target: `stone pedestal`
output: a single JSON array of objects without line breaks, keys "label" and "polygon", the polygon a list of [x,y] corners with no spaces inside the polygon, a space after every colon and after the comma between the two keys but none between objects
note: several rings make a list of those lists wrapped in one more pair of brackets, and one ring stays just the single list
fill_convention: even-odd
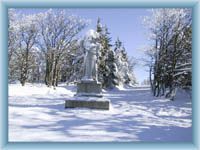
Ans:
[{"label": "stone pedestal", "polygon": [[77,84],[77,92],[76,96],[85,96],[98,97],[102,97],[102,92],[101,83],[96,82],[98,81],[92,80],[81,80],[81,82]]},{"label": "stone pedestal", "polygon": [[101,84],[94,80],[82,80],[81,82],[77,84],[77,91],[76,95],[72,98],[69,99],[65,101],[65,108],[85,108],[96,109],[109,110],[110,100],[102,97],[102,91]]},{"label": "stone pedestal", "polygon": [[82,97],[77,96],[76,98],[76,96],[70,99],[65,101],[65,108],[87,108],[94,109],[109,110],[110,100],[105,98],[91,97],[86,97],[82,96]]}]

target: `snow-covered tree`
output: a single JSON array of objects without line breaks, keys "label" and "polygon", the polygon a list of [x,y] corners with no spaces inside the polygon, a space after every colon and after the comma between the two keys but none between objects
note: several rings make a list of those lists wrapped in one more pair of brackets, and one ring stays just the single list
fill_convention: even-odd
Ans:
[{"label": "snow-covered tree", "polygon": [[151,87],[152,93],[154,90],[153,78],[154,74],[153,70],[154,71],[155,51],[155,46],[153,45],[151,45],[146,47],[142,50],[144,50],[144,54],[145,54],[141,60],[142,60],[144,66],[148,68],[148,70],[147,70],[149,73],[149,80]]},{"label": "snow-covered tree", "polygon": [[107,66],[106,70],[107,70],[106,74],[105,83],[105,87],[112,89],[113,88],[120,83],[118,82],[119,78],[118,76],[117,72],[118,74],[118,70],[117,68],[115,55],[113,50],[109,50],[108,52],[108,56],[105,63],[106,63],[106,68]]},{"label": "snow-covered tree", "polygon": [[19,45],[18,46],[19,42],[16,40],[18,39],[17,37],[16,24],[17,26],[16,22],[16,19],[17,15],[14,9],[9,9],[8,12],[8,66],[9,64],[8,72],[9,82],[13,80],[17,80],[16,67],[17,67],[16,64],[17,64],[15,60],[16,60],[16,49]]},{"label": "snow-covered tree", "polygon": [[31,55],[29,62],[30,60],[31,65],[32,64],[30,69],[29,70],[28,77],[27,81],[29,82],[36,83],[34,82],[39,83],[40,83],[44,81],[45,67],[45,59],[43,53],[42,54],[39,48],[34,46],[31,51],[30,57]]},{"label": "snow-covered tree", "polygon": [[[76,82],[80,81],[83,76],[84,70],[83,71],[84,65],[83,67],[84,63],[83,65],[84,61],[84,58],[85,52],[83,48],[83,44],[84,40],[82,39],[80,40],[78,40],[74,46],[74,50],[72,54],[71,55],[71,64],[68,68],[70,69],[71,68],[71,75],[70,77],[69,75],[68,82]],[[69,73],[70,71],[70,70],[68,71]]]},{"label": "snow-covered tree", "polygon": [[[67,81],[72,74],[72,62],[74,58],[72,57],[75,53],[76,46],[78,33],[88,24],[88,21],[77,16],[72,15],[68,14],[65,10],[57,9],[50,9],[44,12],[27,15],[27,14],[22,15],[19,11],[16,11],[10,8],[9,13],[9,24],[8,28],[9,32],[8,43],[9,73],[9,80],[13,80],[18,79],[24,85],[26,81],[33,82],[38,82],[44,79],[45,83],[49,86],[56,86],[59,80],[66,78]],[[63,69],[67,73],[65,78],[63,76]]]},{"label": "snow-covered tree", "polygon": [[130,81],[128,83],[129,85],[133,85],[137,84],[137,80],[135,75],[134,72],[135,67],[138,63],[138,62],[135,57],[128,57],[128,61],[127,59],[128,65],[128,72],[129,76],[128,74]]},{"label": "snow-covered tree", "polygon": [[[21,81],[22,86],[24,86],[26,81],[28,78],[28,74],[33,64],[31,62],[32,57],[31,52],[33,48],[37,41],[38,30],[36,22],[36,16],[34,15],[17,15],[15,11],[15,10],[10,9],[12,10],[9,10],[9,24],[8,28],[9,34],[8,43],[8,47],[9,53],[8,51],[9,57],[9,71],[10,75],[9,78],[12,79],[16,79],[16,78]],[[13,76],[14,73],[14,78]]]},{"label": "snow-covered tree", "polygon": [[[77,16],[70,15],[64,9],[51,9],[45,10],[39,13],[27,14],[21,14],[19,10],[9,9],[9,24],[8,29],[9,33],[8,42],[9,74],[9,81],[18,79],[23,86],[26,82],[45,82],[47,86],[57,86],[58,82],[68,82],[79,81],[83,74],[83,65],[84,49],[81,48],[84,41],[77,35],[88,25],[88,21]],[[115,48],[120,49],[119,53],[112,49],[111,38],[107,26],[102,26],[98,18],[97,25],[97,31],[101,37],[99,37],[100,49],[98,55],[98,79],[102,84],[103,88],[112,88],[121,83],[124,84],[133,84],[135,81],[135,77],[133,73],[133,61],[127,57],[125,49],[119,41]]]},{"label": "snow-covered tree", "polygon": [[[102,26],[100,22],[100,20],[98,17],[97,26],[97,32],[98,32],[100,36],[99,38],[99,42],[101,45],[98,58],[98,79],[102,84],[102,85],[104,88],[109,87],[112,85],[108,85],[108,81],[107,83],[108,77],[111,74],[115,75],[114,74],[113,72],[116,71],[111,69],[113,68],[109,68],[114,66],[110,65],[111,61],[110,63],[111,60],[108,59],[108,54],[112,55],[110,51],[112,51],[111,48],[111,38],[109,36],[108,28],[106,26]],[[116,83],[114,82],[113,82],[109,81],[109,83]]]},{"label": "snow-covered tree", "polygon": [[16,30],[16,21],[15,23],[17,15],[14,9],[9,9],[8,12],[8,19],[9,17],[8,22],[8,64],[9,64],[11,60],[13,55],[14,55],[16,47],[17,47],[17,34],[15,28]]},{"label": "snow-covered tree", "polygon": [[192,65],[191,63],[192,49],[191,45],[192,41],[191,39],[192,35],[192,26],[191,9],[164,9],[154,9],[152,12],[152,16],[145,17],[145,22],[147,26],[151,32],[150,38],[155,43],[149,50],[153,52],[153,72],[152,70],[153,76],[153,81],[152,88],[155,96],[165,95],[173,100],[175,95],[176,87],[182,87],[187,85],[191,85],[191,79]]},{"label": "snow-covered tree", "polygon": [[133,84],[132,85],[136,83],[136,79],[133,72],[133,67],[134,69],[135,63],[136,63],[134,58],[132,57],[133,58],[128,58],[126,51],[123,45],[122,46],[122,42],[118,39],[120,38],[118,38],[115,43],[115,45],[114,50],[116,59],[116,63],[118,70],[118,74],[117,72],[119,80],[117,81],[119,81],[119,85],[129,84]]},{"label": "snow-covered tree", "polygon": [[67,11],[61,10],[53,10],[51,9],[46,12],[38,15],[39,17],[38,21],[40,28],[40,47],[43,52],[44,52],[46,61],[46,65],[45,82],[48,86],[52,86],[50,85],[56,86],[58,82],[58,79],[60,70],[62,63],[62,57],[66,57],[65,56],[70,54],[73,47],[72,41],[74,41],[78,33],[87,25],[87,21],[76,16],[70,15],[65,12]]},{"label": "snow-covered tree", "polygon": [[21,69],[20,81],[23,86],[28,78],[28,72],[32,64],[30,60],[32,56],[31,54],[30,56],[31,50],[32,50],[34,45],[36,44],[37,40],[38,29],[37,26],[35,19],[36,19],[35,16],[31,15],[32,16],[27,16],[23,17],[23,20],[20,20],[20,39],[21,39],[20,44],[20,48],[21,60],[22,60],[20,65]]}]

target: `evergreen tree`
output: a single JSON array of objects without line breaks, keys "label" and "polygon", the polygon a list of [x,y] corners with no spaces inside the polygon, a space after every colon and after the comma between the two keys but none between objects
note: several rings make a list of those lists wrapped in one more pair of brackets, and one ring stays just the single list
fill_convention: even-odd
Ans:
[{"label": "evergreen tree", "polygon": [[110,50],[108,53],[108,58],[107,56],[106,63],[107,71],[105,81],[105,86],[108,88],[114,88],[117,84],[118,86],[118,76],[117,71],[118,73],[117,67],[115,62],[116,62],[115,56],[113,50]]},{"label": "evergreen tree", "polygon": [[99,38],[99,42],[101,45],[98,58],[98,79],[102,84],[102,85],[104,88],[107,87],[106,80],[107,82],[107,77],[109,73],[108,73],[110,69],[109,70],[109,66],[107,66],[106,62],[108,58],[108,53],[110,50],[112,45],[110,44],[111,40],[111,38],[109,36],[110,32],[109,34],[107,27],[105,25],[103,28],[100,22],[100,19],[98,19],[97,24],[97,32],[98,32],[100,36]]},{"label": "evergreen tree", "polygon": [[125,49],[123,45],[122,46],[122,42],[118,39],[120,38],[118,38],[115,43],[115,48],[114,48],[116,60],[115,59],[118,70],[118,80],[120,85],[129,84],[135,84],[136,82],[136,81],[133,71],[133,60],[129,60]]},{"label": "evergreen tree", "polygon": [[97,22],[97,26],[96,31],[99,33],[103,32],[102,31],[102,26],[100,22],[100,18],[98,18]]},{"label": "evergreen tree", "polygon": [[122,43],[119,39],[118,37],[115,43],[115,47],[114,50],[115,52],[120,49],[121,49],[122,45]]}]

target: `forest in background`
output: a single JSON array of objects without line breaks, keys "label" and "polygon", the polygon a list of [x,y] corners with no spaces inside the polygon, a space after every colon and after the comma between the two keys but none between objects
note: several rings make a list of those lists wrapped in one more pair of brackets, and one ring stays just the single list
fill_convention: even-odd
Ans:
[{"label": "forest in background", "polygon": [[[79,34],[88,26],[89,21],[78,16],[69,14],[63,9],[50,9],[43,12],[27,15],[19,13],[16,9],[9,9],[8,13],[9,17],[8,30],[8,54],[9,72],[8,70],[9,83],[20,81],[23,87],[26,82],[35,83],[44,83],[49,87],[53,86],[55,87],[61,82],[78,82],[81,78],[83,74],[83,64],[84,50],[80,47],[84,39]],[[187,89],[192,90],[192,10],[181,8],[163,8],[161,9],[151,9],[151,15],[144,17],[141,21],[148,30],[147,36],[150,44],[144,50],[145,56],[141,59],[149,69],[149,79],[144,80],[143,84],[151,85],[151,89],[154,96],[164,96],[173,100],[178,88]],[[118,38],[112,46],[111,42],[112,38],[106,25],[103,26],[99,17],[95,27],[100,36],[99,41],[101,48],[98,55],[98,78],[104,88],[113,88],[117,86],[130,85],[136,85],[137,81],[134,74],[134,66],[138,63],[134,57],[128,57],[124,44]]]},{"label": "forest in background", "polygon": [[[24,86],[26,82],[35,83],[45,83],[48,87],[57,86],[59,82],[78,82],[83,75],[83,66],[84,50],[80,47],[84,39],[80,37],[80,32],[87,27],[89,21],[78,16],[69,14],[63,9],[50,9],[44,12],[26,15],[18,12],[14,9],[10,9],[8,13],[9,14],[8,39],[9,82],[18,81]],[[135,59],[128,57],[122,42],[118,38],[113,46],[111,43],[111,39],[107,26],[101,24],[100,19],[97,20],[96,31],[100,34],[99,43],[102,45],[98,55],[98,78],[104,88],[113,88],[118,85],[123,85],[125,84],[132,85],[136,84],[136,79],[134,75],[133,69],[136,63]]]}]

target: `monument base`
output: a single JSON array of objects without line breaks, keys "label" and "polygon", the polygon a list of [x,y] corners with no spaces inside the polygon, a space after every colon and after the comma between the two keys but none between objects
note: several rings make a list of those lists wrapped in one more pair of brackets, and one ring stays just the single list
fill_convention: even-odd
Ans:
[{"label": "monument base", "polygon": [[65,108],[85,108],[96,109],[109,110],[110,100],[105,98],[101,98],[87,97],[81,97],[77,96],[65,101]]},{"label": "monument base", "polygon": [[65,101],[65,108],[85,108],[96,109],[109,110],[109,107],[110,103],[109,99],[103,98],[102,92],[101,83],[97,82],[96,80],[90,79],[84,79],[80,81],[82,82],[77,83],[77,92],[74,97],[69,99]]},{"label": "monument base", "polygon": [[81,82],[79,83],[77,83],[77,94],[74,96],[85,96],[98,97],[102,97],[102,94],[101,83],[96,82],[98,81],[92,80],[81,80]]}]

